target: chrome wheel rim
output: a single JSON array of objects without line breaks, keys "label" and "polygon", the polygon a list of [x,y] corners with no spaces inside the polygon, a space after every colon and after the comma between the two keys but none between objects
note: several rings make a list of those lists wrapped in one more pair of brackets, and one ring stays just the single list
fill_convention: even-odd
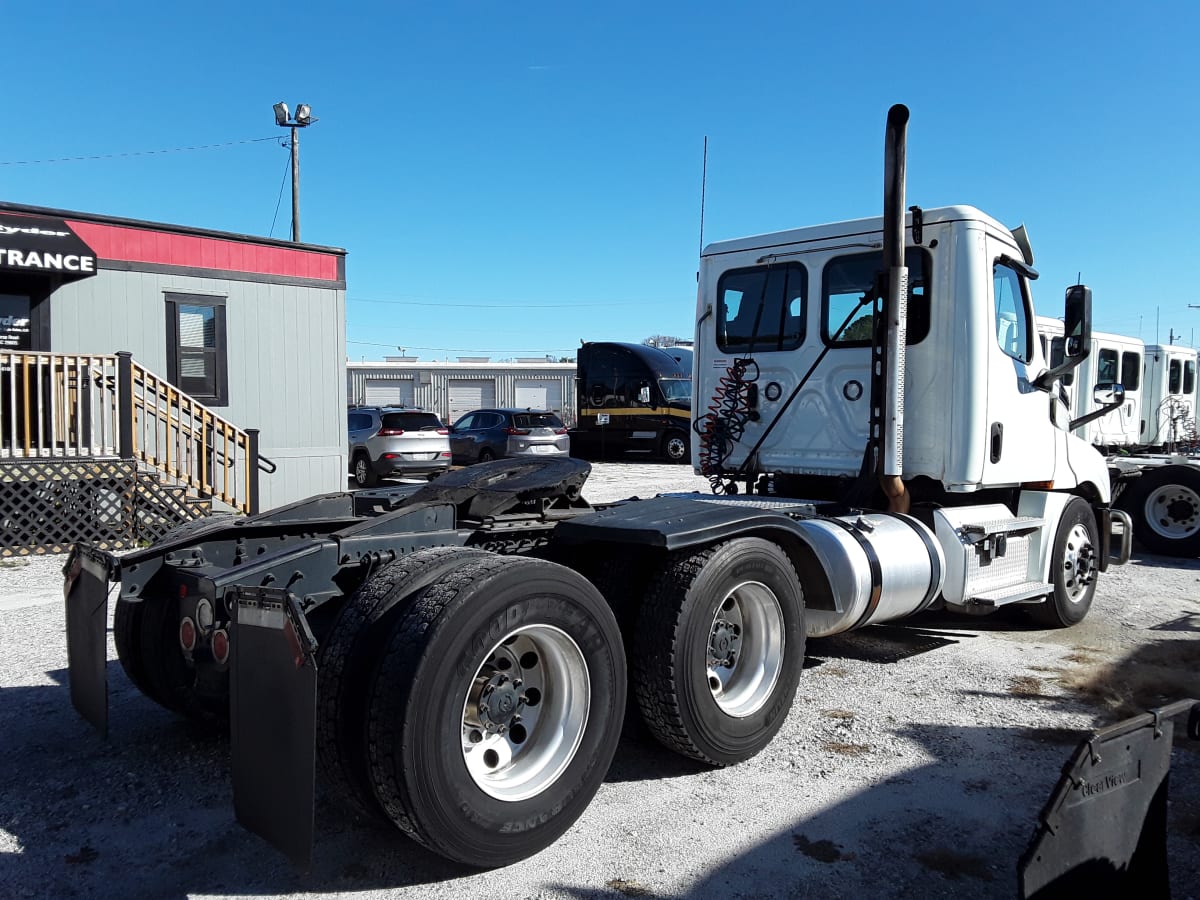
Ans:
[{"label": "chrome wheel rim", "polygon": [[1200,495],[1191,489],[1182,485],[1172,484],[1157,488],[1147,496],[1144,506],[1146,524],[1153,531],[1162,537],[1174,540],[1187,539],[1200,532]]},{"label": "chrome wheel rim", "polygon": [[361,485],[365,484],[367,477],[367,465],[366,460],[361,457],[356,461],[355,470],[355,480]]},{"label": "chrome wheel rim", "polygon": [[501,801],[516,802],[541,794],[561,776],[577,753],[586,728],[591,704],[590,681],[586,660],[579,646],[565,631],[549,625],[531,625],[512,632],[490,650],[467,687],[461,718],[462,757],[471,779],[481,791]]},{"label": "chrome wheel rim", "polygon": [[784,620],[781,604],[773,591],[761,582],[741,583],[729,591],[718,606],[709,628],[706,658],[706,676],[712,696],[722,712],[732,717],[741,718],[755,713],[766,704],[773,691],[781,673],[785,647]]},{"label": "chrome wheel rim", "polygon": [[1063,569],[1063,583],[1069,602],[1078,603],[1084,596],[1096,577],[1096,550],[1086,526],[1077,523],[1071,529],[1067,537],[1062,565]]},{"label": "chrome wheel rim", "polygon": [[668,457],[674,460],[679,460],[684,458],[687,449],[685,440],[678,437],[671,437],[667,443],[667,453]]}]

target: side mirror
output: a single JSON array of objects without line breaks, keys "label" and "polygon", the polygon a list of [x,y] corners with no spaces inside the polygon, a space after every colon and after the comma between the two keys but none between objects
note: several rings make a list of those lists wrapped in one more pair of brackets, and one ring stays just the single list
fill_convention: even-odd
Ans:
[{"label": "side mirror", "polygon": [[1064,307],[1064,359],[1082,361],[1087,355],[1091,336],[1091,290],[1085,285],[1075,285],[1067,288]]},{"label": "side mirror", "polygon": [[1105,406],[1112,408],[1124,404],[1125,392],[1123,385],[1118,383],[1100,383],[1095,386],[1093,393],[1093,401],[1098,407]]},{"label": "side mirror", "polygon": [[651,387],[643,385],[639,390],[638,399],[640,403],[649,404],[651,395],[650,388]]},{"label": "side mirror", "polygon": [[1100,407],[1092,412],[1071,421],[1069,425],[1071,431],[1083,425],[1100,418],[1123,405],[1125,398],[1125,391],[1123,385],[1119,383],[1099,383],[1094,387],[1093,401]]},{"label": "side mirror", "polygon": [[1064,307],[1063,362],[1040,374],[1035,381],[1035,386],[1043,390],[1049,390],[1056,380],[1080,365],[1090,355],[1091,327],[1091,289],[1084,285],[1075,285],[1067,288]]}]

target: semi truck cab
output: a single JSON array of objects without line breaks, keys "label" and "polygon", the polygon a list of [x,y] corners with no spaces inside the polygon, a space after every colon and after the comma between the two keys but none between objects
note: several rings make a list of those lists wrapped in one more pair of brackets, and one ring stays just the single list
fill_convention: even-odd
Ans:
[{"label": "semi truck cab", "polygon": [[[962,494],[1039,483],[1084,493],[1103,505],[1110,498],[1108,473],[1096,451],[1061,427],[1057,393],[1043,378],[1049,367],[1038,338],[1030,283],[1037,277],[1023,229],[1019,237],[982,211],[966,205],[908,212],[904,221],[908,283],[906,359],[903,368],[903,476],[920,493],[923,482],[937,487],[937,493]],[[702,251],[697,314],[696,368],[697,415],[727,399],[734,361],[752,359],[740,376],[754,387],[743,391],[739,441],[726,441],[720,466],[727,472],[797,477],[808,495],[836,498],[838,484],[860,473],[871,416],[871,306],[875,275],[882,267],[883,219],[874,217],[713,243]],[[702,472],[717,456],[699,440],[692,461]]]}]

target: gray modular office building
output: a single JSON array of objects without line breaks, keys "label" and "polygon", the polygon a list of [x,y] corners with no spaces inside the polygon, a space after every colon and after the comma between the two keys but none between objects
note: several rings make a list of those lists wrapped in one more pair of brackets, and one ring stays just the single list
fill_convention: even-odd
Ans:
[{"label": "gray modular office building", "polygon": [[[104,378],[102,360],[126,350],[159,400],[152,413],[143,395],[139,415],[169,421],[184,415],[178,393],[203,405],[186,407],[195,434],[227,420],[239,429],[258,429],[258,453],[272,462],[273,472],[259,474],[257,506],[264,510],[314,494],[343,489],[346,483],[345,250],[76,212],[0,203],[0,367],[5,373],[5,390],[19,405],[18,385],[29,402],[5,411],[3,457],[101,456],[84,434],[101,413],[95,407],[78,416],[66,406],[81,384]],[[177,431],[155,454],[178,469],[189,438]],[[219,452],[209,449],[201,465],[213,468]],[[139,421],[139,439],[147,443],[155,437]],[[33,403],[58,407],[27,410]]]},{"label": "gray modular office building", "polygon": [[347,364],[347,386],[349,402],[353,405],[396,405],[415,406],[435,412],[445,422],[450,425],[465,413],[477,408],[496,407],[535,408],[553,410],[569,425],[575,421],[575,364],[528,360],[497,362],[475,358],[461,358],[457,361],[424,361],[406,357]]}]

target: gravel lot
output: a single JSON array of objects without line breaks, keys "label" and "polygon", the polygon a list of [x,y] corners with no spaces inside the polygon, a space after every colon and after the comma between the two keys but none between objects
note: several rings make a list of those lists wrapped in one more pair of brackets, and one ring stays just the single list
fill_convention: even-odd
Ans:
[{"label": "gravel lot", "polygon": [[[532,859],[497,872],[463,872],[400,836],[356,823],[319,796],[317,812],[319,839],[311,872],[301,872],[233,820],[227,740],[201,734],[138,693],[125,678],[109,641],[111,737],[102,742],[74,712],[68,699],[59,556],[0,562],[0,897],[320,897],[352,892],[361,897],[465,898],[688,897],[1013,897],[1017,891],[1016,864],[1050,791],[1082,731],[1121,717],[1129,706],[1200,694],[1200,563],[1136,555],[1131,564],[1103,577],[1090,617],[1077,628],[1049,633],[1010,621],[920,617],[904,628],[884,627],[808,644],[809,661],[792,711],[776,741],[750,762],[721,771],[698,767],[656,746],[635,728],[627,730],[605,785],[582,819],[556,844]],[[1172,769],[1169,848],[1174,897],[1200,897],[1200,751],[1178,736]],[[708,486],[683,467],[598,463],[584,493],[594,502]]]}]

